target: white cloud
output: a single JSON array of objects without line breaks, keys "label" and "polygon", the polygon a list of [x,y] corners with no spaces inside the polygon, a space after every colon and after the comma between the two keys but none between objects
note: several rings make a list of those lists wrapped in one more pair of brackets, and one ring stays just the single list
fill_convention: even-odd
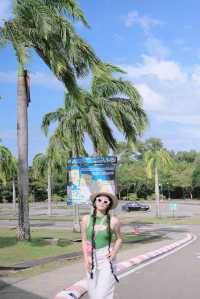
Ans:
[{"label": "white cloud", "polygon": [[176,80],[180,82],[185,82],[187,78],[187,74],[182,70],[180,65],[177,63],[173,61],[169,60],[165,60],[159,59],[155,57],[144,55],[143,56],[143,62],[142,64],[138,64],[135,66],[128,65],[124,65],[122,66],[128,73],[128,77],[131,79],[143,77],[149,77],[147,76],[153,77],[161,81],[172,81]]},{"label": "white cloud", "polygon": [[157,124],[154,130],[158,135],[163,136],[164,140],[168,140],[175,138],[182,140],[184,135],[186,144],[192,140],[199,143],[200,133],[198,133],[200,125],[200,64],[186,69],[184,69],[182,65],[173,60],[158,59],[157,57],[143,56],[143,60],[142,63],[133,65],[124,65],[122,66],[128,73],[127,77],[136,87],[143,98],[144,108],[151,118],[153,125]]},{"label": "white cloud", "polygon": [[200,125],[200,119],[199,115],[192,115],[188,114],[184,115],[174,114],[164,114],[166,115],[161,115],[160,118],[161,121],[167,121],[183,125]]},{"label": "white cloud", "polygon": [[155,56],[161,58],[163,58],[167,56],[171,53],[170,49],[162,44],[162,42],[158,39],[154,37],[148,37],[145,42],[145,46],[147,51],[150,55]]},{"label": "white cloud", "polygon": [[131,11],[131,13],[130,11],[126,17],[124,17],[125,25],[127,27],[132,27],[134,23],[136,23],[138,19],[139,18],[138,13],[137,11]]},{"label": "white cloud", "polygon": [[195,67],[192,74],[192,78],[193,82],[199,86],[200,86],[200,66],[195,66]]},{"label": "white cloud", "polygon": [[12,15],[12,10],[11,12],[12,6],[12,2],[14,1],[10,0],[1,0],[0,7],[0,26],[2,26],[5,20],[8,20]]},{"label": "white cloud", "polygon": [[137,88],[139,92],[142,97],[144,106],[144,109],[148,111],[161,111],[165,109],[165,100],[163,96],[156,92],[146,84],[142,83],[140,84],[136,84],[136,88]]},{"label": "white cloud", "polygon": [[[199,126],[196,127],[197,128],[192,127],[188,128],[190,127],[184,128],[183,132],[184,132],[186,136],[190,136],[191,139],[198,139],[199,141],[200,137],[200,133]],[[199,123],[197,124],[199,125]]]},{"label": "white cloud", "polygon": [[156,26],[160,26],[161,25],[161,21],[158,20],[149,16],[144,15],[140,15],[137,11],[130,11],[127,15],[126,17],[123,17],[125,26],[127,27],[131,27],[135,25],[137,25],[141,27],[145,32],[147,32],[152,28]]}]

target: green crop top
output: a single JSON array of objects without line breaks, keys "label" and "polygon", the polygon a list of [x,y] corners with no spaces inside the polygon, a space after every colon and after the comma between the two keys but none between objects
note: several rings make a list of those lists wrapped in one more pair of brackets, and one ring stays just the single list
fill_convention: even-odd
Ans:
[{"label": "green crop top", "polygon": [[[95,232],[95,248],[98,249],[102,248],[108,245],[109,245],[109,238],[107,228],[107,216],[103,216],[103,217],[96,216],[96,220],[95,224],[99,230]],[[93,220],[93,216],[91,215],[90,214],[89,223],[87,227],[87,239],[92,242],[92,232]],[[111,232],[111,240],[112,238],[112,230]],[[104,227],[105,225],[105,229]]]}]

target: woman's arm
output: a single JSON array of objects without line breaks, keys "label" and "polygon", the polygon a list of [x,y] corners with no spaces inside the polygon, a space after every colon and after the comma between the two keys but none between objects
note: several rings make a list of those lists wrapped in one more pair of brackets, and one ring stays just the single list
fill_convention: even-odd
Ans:
[{"label": "woman's arm", "polygon": [[86,271],[90,272],[91,268],[91,256],[88,255],[88,249],[87,238],[87,234],[86,230],[87,230],[88,217],[89,217],[88,215],[84,215],[81,222],[81,230],[82,242],[82,246],[84,261]]},{"label": "woman's arm", "polygon": [[114,216],[111,219],[111,228],[113,231],[116,237],[116,239],[113,246],[112,250],[108,256],[111,260],[115,258],[121,246],[122,242],[122,236],[120,230],[120,223],[118,218]]}]

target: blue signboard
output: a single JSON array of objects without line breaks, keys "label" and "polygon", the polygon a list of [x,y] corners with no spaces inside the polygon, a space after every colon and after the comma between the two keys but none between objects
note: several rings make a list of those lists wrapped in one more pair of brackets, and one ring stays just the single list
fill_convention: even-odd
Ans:
[{"label": "blue signboard", "polygon": [[90,157],[72,158],[68,161],[67,166],[67,170],[69,173],[69,184],[67,188],[68,200],[74,204],[88,203],[91,194],[98,192],[107,192],[115,194],[116,190],[115,181],[115,171],[117,162],[117,158],[113,156],[106,156],[104,157]]}]

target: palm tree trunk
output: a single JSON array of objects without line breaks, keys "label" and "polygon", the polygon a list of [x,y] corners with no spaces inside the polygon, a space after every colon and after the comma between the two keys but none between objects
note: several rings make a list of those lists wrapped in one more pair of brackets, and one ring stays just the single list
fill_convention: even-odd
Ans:
[{"label": "palm tree trunk", "polygon": [[49,166],[48,168],[48,215],[50,216],[52,215],[52,211],[51,198],[52,193],[51,186],[51,170]]},{"label": "palm tree trunk", "polygon": [[16,207],[16,191],[15,184],[15,180],[13,177],[12,182],[13,196],[13,208],[15,211]]},{"label": "palm tree trunk", "polygon": [[18,85],[17,108],[17,134],[18,156],[18,179],[19,199],[18,210],[19,208],[18,219],[17,238],[20,240],[30,240],[31,237],[30,232],[29,214],[28,195],[29,191],[28,190],[28,126],[27,103],[27,98],[26,87],[23,64],[19,62],[18,77]]},{"label": "palm tree trunk", "polygon": [[75,232],[79,232],[81,231],[80,222],[80,213],[79,204],[76,203],[72,206],[74,206],[74,216],[73,227],[73,231]]},{"label": "palm tree trunk", "polygon": [[160,207],[159,194],[159,190],[158,175],[158,170],[156,166],[155,168],[155,189],[156,205],[156,216],[159,217],[160,215]]}]

